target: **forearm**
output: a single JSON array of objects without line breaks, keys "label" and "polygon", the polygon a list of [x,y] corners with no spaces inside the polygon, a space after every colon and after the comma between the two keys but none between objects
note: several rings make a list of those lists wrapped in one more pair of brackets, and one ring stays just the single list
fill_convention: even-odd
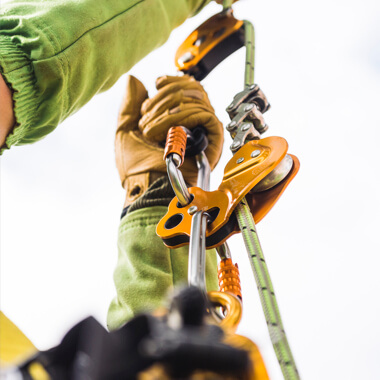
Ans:
[{"label": "forearm", "polygon": [[0,73],[0,147],[5,143],[5,139],[12,129],[14,125],[15,121],[13,110],[12,97],[11,92],[5,82],[3,78]]},{"label": "forearm", "polygon": [[91,0],[57,0],[53,1],[26,1],[3,4],[0,19],[0,71],[12,89],[16,123],[13,133],[6,139],[7,146],[25,144],[39,140],[54,129],[58,124],[85,104],[97,93],[106,90],[112,86],[120,76],[151,51],[164,43],[169,36],[171,31],[209,0],[109,0],[105,1]]}]

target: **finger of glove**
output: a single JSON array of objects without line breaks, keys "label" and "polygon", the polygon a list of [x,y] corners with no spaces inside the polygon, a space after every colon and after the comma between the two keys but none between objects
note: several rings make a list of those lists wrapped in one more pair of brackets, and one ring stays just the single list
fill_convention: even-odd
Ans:
[{"label": "finger of glove", "polygon": [[188,82],[192,82],[197,81],[192,77],[191,76],[184,74],[186,75],[178,76],[171,76],[167,75],[157,78],[156,83],[156,89],[158,90],[169,84],[173,83]]},{"label": "finger of glove", "polygon": [[136,78],[132,76],[127,76],[126,91],[124,96],[119,114],[118,121],[118,127],[117,131],[128,131],[137,128],[138,122],[141,116],[141,107],[144,101],[147,99],[148,95],[147,91],[142,83]]},{"label": "finger of glove", "polygon": [[170,114],[169,111],[160,118],[162,119],[155,120],[144,127],[143,134],[147,139],[159,142],[161,141],[165,141],[168,129],[173,126],[179,125],[191,129],[200,125],[204,126],[208,132],[209,147],[205,150],[210,162],[210,166],[213,168],[219,160],[223,144],[223,127],[215,114],[208,109],[197,105],[183,105],[182,111]]},{"label": "finger of glove", "polygon": [[199,100],[194,98],[185,96],[186,94],[177,93],[170,97],[168,97],[163,99],[154,106],[152,110],[143,115],[139,121],[139,127],[142,132],[146,125],[150,124],[150,123],[163,117],[164,115],[178,112],[184,104],[190,105],[197,106],[208,109],[213,113],[213,109],[206,104],[203,100]]},{"label": "finger of glove", "polygon": [[191,98],[204,101],[208,104],[210,104],[205,92],[199,82],[195,81],[188,81],[179,83],[177,82],[169,84],[160,89],[154,97],[145,101],[142,106],[142,113],[145,114],[152,111],[153,108],[164,99],[169,99],[174,96],[185,97]]},{"label": "finger of glove", "polygon": [[203,93],[203,97],[202,99],[213,109],[210,101],[208,97],[207,93],[201,83],[194,78],[194,77],[188,75],[184,75],[182,76],[163,76],[157,79],[156,82],[156,86],[157,90],[158,90],[172,83],[177,83],[178,85],[185,86],[185,83],[187,83],[187,87],[190,83],[192,83]]},{"label": "finger of glove", "polygon": [[208,107],[203,104],[187,103],[189,104],[181,104],[176,107],[159,114],[155,115],[155,117],[150,119],[149,123],[140,123],[139,127],[145,138],[151,141],[161,142],[165,140],[167,131],[173,126],[180,125],[178,123],[185,119],[194,112],[194,122],[191,118],[187,125],[181,125],[190,129],[196,126],[194,123],[198,120],[202,125],[202,120],[195,116],[202,112],[205,114],[209,113],[213,114]]}]

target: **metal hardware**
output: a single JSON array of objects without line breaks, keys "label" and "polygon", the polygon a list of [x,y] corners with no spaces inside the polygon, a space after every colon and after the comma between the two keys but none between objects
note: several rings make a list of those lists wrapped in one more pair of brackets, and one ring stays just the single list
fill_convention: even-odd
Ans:
[{"label": "metal hardware", "polygon": [[220,324],[221,327],[226,328],[234,332],[237,328],[240,321],[242,317],[242,309],[240,300],[232,295],[231,294],[213,291],[208,293],[210,301],[215,306],[221,306],[227,310],[226,316]]},{"label": "metal hardware", "polygon": [[[193,199],[190,205],[181,208],[175,197],[170,203],[166,214],[157,225],[157,233],[168,247],[175,248],[188,244],[190,234],[192,217],[188,213],[188,209],[193,206],[197,206],[199,210],[206,212],[213,210],[218,211],[212,222],[207,226],[206,243],[207,248],[215,247],[221,244],[230,236],[239,230],[234,228],[235,222],[231,219],[233,211],[242,198],[277,166],[285,156],[288,146],[286,140],[280,137],[268,137],[261,140],[250,141],[240,148],[226,165],[222,182],[217,190],[211,192],[195,187],[188,189]],[[181,220],[175,225],[170,228],[165,228],[170,219],[181,213]],[[257,157],[252,158],[251,153],[256,150],[260,150],[261,154]],[[237,164],[238,158],[244,158],[244,162]],[[265,216],[266,212],[261,209],[260,214]]]},{"label": "metal hardware", "polygon": [[227,242],[226,242],[221,245],[217,247],[216,248],[218,254],[221,260],[231,258],[231,253],[228,245]]},{"label": "metal hardware", "polygon": [[[189,52],[187,52],[181,56],[178,60],[181,64],[184,64],[192,60],[193,58],[194,60],[194,55]],[[196,42],[200,41],[199,38]],[[199,46],[198,44],[197,46]]]},{"label": "metal hardware", "polygon": [[247,104],[246,106],[245,104],[244,111],[248,111],[252,110],[253,106],[253,104]]},{"label": "metal hardware", "polygon": [[227,125],[226,129],[230,132],[234,131],[235,129],[236,131],[237,126],[237,122],[234,120],[232,121]]},{"label": "metal hardware", "polygon": [[210,187],[210,177],[211,169],[206,155],[203,151],[198,155],[196,155],[196,162],[198,169],[198,171],[197,186],[206,191],[209,191]]},{"label": "metal hardware", "polygon": [[278,164],[274,170],[273,170],[264,178],[256,185],[254,187],[251,191],[256,192],[260,192],[268,190],[280,183],[289,173],[291,171],[293,164],[293,160],[291,156],[287,154],[279,164]]},{"label": "metal hardware", "polygon": [[190,237],[189,250],[188,282],[190,286],[196,286],[202,291],[205,297],[207,297],[205,274],[205,260],[206,242],[205,240],[208,215],[201,210],[196,212],[192,218]]},{"label": "metal hardware", "polygon": [[[240,130],[240,133],[236,141],[240,141],[237,144],[230,148],[234,152],[247,141],[260,138],[260,135],[268,130],[268,127],[263,117],[263,113],[267,111],[270,107],[270,104],[262,91],[256,84],[246,86],[246,88],[235,96],[232,102],[226,109],[232,121],[228,124],[226,128],[231,134],[235,141],[236,135]],[[245,123],[250,121],[250,125],[254,127],[253,129]],[[241,132],[245,132],[249,130],[249,133],[243,134]]]},{"label": "metal hardware", "polygon": [[232,53],[244,46],[244,22],[234,18],[232,9],[228,8],[210,18],[191,33],[177,51],[175,59],[176,66],[180,71],[193,76],[198,80],[202,80],[221,62]]},{"label": "metal hardware", "polygon": [[233,153],[234,153],[242,146],[248,141],[259,139],[260,135],[259,133],[254,127],[252,123],[245,123],[240,125],[235,133],[233,143],[230,148]]},{"label": "metal hardware", "polygon": [[254,158],[259,156],[261,152],[260,150],[255,150],[251,153],[251,157]]},{"label": "metal hardware", "polygon": [[231,150],[234,151],[238,150],[238,148],[240,148],[242,144],[241,143],[240,141],[235,141],[230,147]]},{"label": "metal hardware", "polygon": [[252,104],[256,104],[261,112],[264,113],[270,109],[270,105],[265,95],[259,87],[259,86],[255,84],[248,87],[234,96],[233,100],[229,106],[228,105],[227,111],[232,119],[234,117],[234,113],[236,113],[237,109],[241,104],[245,103]]},{"label": "metal hardware", "polygon": [[[195,57],[184,64],[177,58],[179,69],[201,80],[222,60],[241,44],[242,30],[246,49],[244,90],[237,94],[227,109],[231,121],[226,127],[233,139],[231,150],[235,154],[226,167],[222,183],[217,191],[207,192],[198,188],[190,188],[193,199],[192,204],[180,209],[176,202],[171,202],[167,213],[157,227],[157,232],[168,246],[173,247],[185,245],[190,235],[189,274],[189,283],[198,286],[205,294],[205,247],[221,246],[218,250],[220,257],[230,255],[227,245],[222,245],[229,236],[236,232],[232,227],[226,233],[223,229],[231,222],[234,213],[251,261],[252,270],[258,286],[259,294],[274,349],[282,371],[286,380],[299,379],[299,375],[285,334],[275,296],[258,237],[253,216],[262,217],[279,197],[298,170],[299,163],[296,157],[286,156],[287,142],[279,137],[264,139],[256,142],[268,128],[262,115],[270,108],[269,102],[258,86],[254,84],[254,28],[250,22],[244,20],[243,27],[233,18],[231,9],[225,9],[204,24],[195,32],[189,36],[187,50],[179,49],[176,57],[191,57],[186,52],[190,53]],[[166,221],[181,213],[181,221],[170,230],[163,228]],[[231,41],[223,29],[225,21],[228,26],[230,35],[234,37],[234,44],[228,46],[227,41]],[[245,195],[251,196],[257,203],[253,202],[253,210],[248,206]],[[269,202],[260,203],[260,195],[264,190]],[[207,227],[208,211],[214,210],[214,217]],[[270,141],[275,145],[265,146],[265,141]],[[216,51],[215,47],[219,47],[219,56],[215,56]],[[189,209],[195,206],[197,210],[192,217],[194,209]],[[208,39],[213,32],[213,41]],[[226,8],[230,0],[224,2]],[[248,193],[253,187],[255,192]]]},{"label": "metal hardware", "polygon": [[188,210],[188,214],[192,215],[196,213],[195,212],[199,211],[198,210],[198,207],[196,206],[191,206]]},{"label": "metal hardware", "polygon": [[[190,286],[192,285],[198,287],[207,299],[207,293],[205,276],[206,248],[206,234],[207,222],[209,215],[202,210],[198,211],[197,206],[193,206],[189,208],[189,214],[194,214],[192,218],[191,225],[189,248],[188,280]],[[211,169],[207,157],[204,152],[202,152],[196,156],[196,161],[198,169],[198,176],[197,183],[198,187],[206,191],[209,191],[210,181],[210,177]]]},{"label": "metal hardware", "polygon": [[241,126],[241,131],[246,131],[250,129],[251,128],[251,124],[250,123],[246,123]]},{"label": "metal hardware", "polygon": [[181,172],[178,168],[181,162],[181,157],[175,153],[169,155],[166,159],[167,171],[169,178],[170,182],[175,193],[182,208],[192,202],[192,198],[188,190]]},{"label": "metal hardware", "polygon": [[218,274],[219,290],[222,292],[226,292],[234,295],[242,300],[241,286],[240,279],[240,275],[238,265],[233,263],[232,258],[223,259],[219,262],[218,269]]}]

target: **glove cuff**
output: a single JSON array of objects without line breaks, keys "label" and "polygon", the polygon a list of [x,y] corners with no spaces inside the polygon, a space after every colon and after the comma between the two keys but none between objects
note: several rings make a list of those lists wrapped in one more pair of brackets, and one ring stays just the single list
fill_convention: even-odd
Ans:
[{"label": "glove cuff", "polygon": [[124,205],[124,208],[128,206],[142,196],[147,190],[151,184],[161,177],[166,176],[166,173],[159,172],[149,171],[151,172],[146,172],[132,175],[128,176],[125,180],[123,186],[126,191],[126,197]]}]

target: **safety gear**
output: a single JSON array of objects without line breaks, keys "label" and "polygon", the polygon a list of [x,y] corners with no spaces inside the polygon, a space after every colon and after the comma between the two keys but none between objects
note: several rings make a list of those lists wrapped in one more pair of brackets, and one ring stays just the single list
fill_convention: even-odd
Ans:
[{"label": "safety gear", "polygon": [[[143,84],[133,76],[129,76],[127,80],[126,92],[119,116],[115,142],[116,154],[116,162],[122,184],[127,193],[125,205],[130,204],[144,193],[153,181],[166,174],[166,166],[163,159],[166,136],[169,129],[173,126],[182,126],[192,129],[200,125],[207,129],[209,144],[205,152],[209,160],[211,169],[215,167],[221,155],[223,144],[223,126],[216,116],[205,91],[200,83],[190,76],[185,75],[180,77],[166,76],[160,77],[156,82],[157,93],[153,98],[148,98],[148,94]],[[186,182],[191,186],[195,186],[198,172],[194,158],[187,158],[181,168]]]}]

